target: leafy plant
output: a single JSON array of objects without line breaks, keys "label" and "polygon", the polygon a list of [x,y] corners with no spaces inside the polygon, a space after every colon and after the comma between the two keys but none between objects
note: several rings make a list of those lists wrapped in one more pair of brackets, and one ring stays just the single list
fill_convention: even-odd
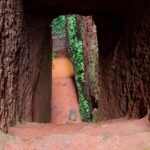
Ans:
[{"label": "leafy plant", "polygon": [[[78,94],[80,111],[81,116],[83,121],[91,122],[91,110],[88,101],[85,96],[84,92],[83,87],[85,81],[84,74],[84,66],[83,49],[83,45],[82,41],[77,38],[76,19],[75,15],[70,15],[68,16],[60,16],[52,21],[51,28],[52,26],[52,35],[57,37],[58,38],[66,37],[67,34],[65,33],[68,33],[69,49],[69,53],[70,51],[72,61],[74,65],[75,73],[75,80]],[[52,56],[54,59],[56,56],[56,55],[53,49]]]},{"label": "leafy plant", "polygon": [[52,35],[54,36],[61,37],[59,38],[64,37],[65,37],[66,32],[65,31],[65,27],[66,23],[65,16],[60,16],[58,17],[52,21],[51,25],[52,29]]},{"label": "leafy plant", "polygon": [[83,120],[89,122],[91,121],[91,110],[88,101],[85,96],[83,88],[83,85],[85,81],[84,74],[84,67],[83,50],[83,45],[82,41],[78,40],[77,36],[76,25],[76,19],[75,15],[70,15],[72,16],[68,16],[68,30],[69,44],[70,48],[69,50],[72,58],[71,58],[74,65],[75,73],[75,80],[77,88],[79,100],[80,112],[82,119]]}]

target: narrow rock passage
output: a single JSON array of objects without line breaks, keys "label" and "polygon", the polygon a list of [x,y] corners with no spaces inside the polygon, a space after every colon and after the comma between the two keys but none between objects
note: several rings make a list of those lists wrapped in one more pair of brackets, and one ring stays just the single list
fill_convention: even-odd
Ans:
[{"label": "narrow rock passage", "polygon": [[[74,83],[72,78],[67,77],[65,78],[54,78],[52,82],[52,94],[51,111],[51,122],[53,123],[57,123],[64,124],[68,122],[77,123],[81,122],[79,111],[79,109],[78,105],[76,92]],[[75,120],[69,120],[69,116],[71,115],[71,110],[74,110]],[[73,115],[72,117],[74,117]]]},{"label": "narrow rock passage", "polygon": [[[69,62],[68,58],[61,57],[54,61],[52,66],[56,69],[53,70],[52,89],[52,96],[51,123],[47,124],[41,123],[26,123],[18,124],[14,127],[9,128],[9,131],[7,135],[0,133],[0,150],[150,150],[150,124],[147,115],[145,118],[137,120],[129,120],[125,118],[113,120],[97,123],[83,123],[80,118],[76,91],[73,79],[73,75],[74,73],[72,64]],[[69,120],[70,110],[75,110],[76,114],[76,120]],[[66,70],[65,70],[67,66],[71,66]]]},{"label": "narrow rock passage", "polygon": [[52,64],[53,64],[52,71],[52,91],[51,110],[51,121],[52,123],[63,124],[71,122],[74,123],[79,123],[81,122],[78,104],[77,92],[76,91],[75,84],[73,80],[74,72],[73,66],[70,60],[66,57],[64,53],[58,54],[57,53],[57,58],[53,59]]}]

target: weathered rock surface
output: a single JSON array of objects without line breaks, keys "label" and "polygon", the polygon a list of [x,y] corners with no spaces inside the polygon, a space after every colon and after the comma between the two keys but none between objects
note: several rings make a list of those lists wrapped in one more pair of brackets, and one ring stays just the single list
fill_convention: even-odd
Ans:
[{"label": "weathered rock surface", "polygon": [[146,115],[150,105],[150,64],[150,29],[150,8],[149,10],[150,0],[134,0],[130,1],[126,0],[122,2],[118,0],[115,1],[103,0],[99,6],[99,1],[95,0],[93,1],[89,0],[85,2],[74,1],[71,3],[67,1],[53,1],[45,0],[41,1],[37,0],[24,0],[24,4],[19,0],[1,0],[0,3],[0,128],[7,132],[7,127],[14,125],[17,121],[26,120],[32,120],[40,122],[48,122],[50,117],[49,111],[50,103],[50,82],[51,84],[49,72],[51,66],[50,59],[51,54],[49,41],[49,26],[51,19],[62,13],[69,14],[72,12],[82,14],[92,14],[98,31],[99,57],[99,67],[100,71],[99,76],[99,87],[100,97],[98,97],[98,108],[101,113],[102,119],[109,119],[122,117],[127,115],[132,118],[140,118]]},{"label": "weathered rock surface", "polygon": [[29,82],[30,84],[30,80],[31,72],[30,74],[29,55],[29,46],[26,33],[24,29],[23,18],[22,4],[21,4],[20,0],[13,1],[1,0],[0,3],[0,129],[7,131],[7,127],[13,125],[17,122],[15,121],[20,121],[23,119],[30,119],[31,95],[30,96],[31,89]]},{"label": "weathered rock surface", "polygon": [[31,80],[30,84],[32,88],[32,93],[31,91],[32,99],[31,98],[32,106],[32,112],[31,110],[30,114],[32,117],[32,121],[39,122],[49,122],[50,120],[50,112],[51,86],[51,81],[50,83],[51,77],[51,69],[50,69],[52,65],[51,58],[51,38],[49,33],[50,31],[49,27],[50,19],[50,18],[40,16],[32,15],[34,16],[27,15],[25,19],[26,23],[26,27],[29,35],[29,38],[30,46],[28,50],[30,54],[30,58],[31,76],[30,75]]},{"label": "weathered rock surface", "polygon": [[150,85],[150,37],[150,21],[149,14],[150,16],[150,11],[148,7],[149,3],[148,1],[134,1],[129,11],[124,19],[122,29],[120,25],[119,20],[116,23],[116,18],[110,18],[100,19],[100,17],[94,18],[98,28],[99,45],[100,67],[100,94],[99,109],[101,112],[103,119],[119,118],[119,117],[127,115],[132,118],[140,118],[144,117],[147,113],[150,105],[150,91],[149,93]]},{"label": "weathered rock surface", "polygon": [[19,125],[15,127],[9,129],[10,138],[7,137],[3,145],[4,150],[42,150],[77,150],[75,149],[82,150],[138,150],[149,150],[150,146],[150,126],[146,119],[136,120],[131,120],[121,119],[119,120],[115,120],[101,123],[93,124],[70,124],[64,125],[44,124],[30,123]]}]

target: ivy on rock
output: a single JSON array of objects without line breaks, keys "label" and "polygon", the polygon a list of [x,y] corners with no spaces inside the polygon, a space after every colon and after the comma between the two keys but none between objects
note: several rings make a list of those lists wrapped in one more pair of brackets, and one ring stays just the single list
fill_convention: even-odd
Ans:
[{"label": "ivy on rock", "polygon": [[79,101],[80,111],[81,116],[83,121],[91,122],[91,110],[88,101],[85,96],[83,88],[84,83],[85,79],[84,74],[84,67],[83,50],[83,44],[81,40],[78,40],[77,36],[76,25],[76,19],[75,15],[71,15],[69,16],[68,17],[68,21],[67,23],[68,29],[69,47],[70,47],[69,49],[71,56],[72,61],[74,65],[75,73],[75,80],[77,88]]},{"label": "ivy on rock", "polygon": [[[82,118],[83,121],[91,122],[91,109],[89,105],[89,103],[85,96],[84,89],[83,90],[85,80],[84,73],[84,67],[83,48],[83,42],[77,38],[77,31],[76,24],[77,26],[76,20],[76,16],[74,15],[69,15],[65,16],[60,16],[52,21],[51,28],[52,26],[52,35],[57,37],[59,38],[66,37],[66,39],[68,42],[69,47],[68,50],[71,56],[71,59],[74,67],[75,73],[75,81],[77,89],[78,98],[79,100],[80,114]],[[55,54],[53,50],[53,57],[55,57]]]}]

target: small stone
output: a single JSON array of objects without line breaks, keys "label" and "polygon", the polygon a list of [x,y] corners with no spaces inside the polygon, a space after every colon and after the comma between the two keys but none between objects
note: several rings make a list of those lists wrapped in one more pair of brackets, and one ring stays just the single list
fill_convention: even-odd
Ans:
[{"label": "small stone", "polygon": [[77,114],[76,110],[72,109],[71,109],[69,113],[69,120],[72,121],[76,121],[77,118]]}]

